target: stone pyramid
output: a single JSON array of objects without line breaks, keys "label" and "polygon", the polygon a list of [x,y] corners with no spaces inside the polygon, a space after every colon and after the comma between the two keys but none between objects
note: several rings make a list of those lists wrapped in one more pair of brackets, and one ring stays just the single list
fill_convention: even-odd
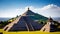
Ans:
[{"label": "stone pyramid", "polygon": [[58,30],[56,25],[53,23],[55,23],[53,19],[51,18],[49,18],[46,24],[42,27],[40,31],[47,32],[56,32]]},{"label": "stone pyramid", "polygon": [[[39,18],[42,18],[47,19],[47,18],[41,15],[35,13],[30,10],[29,11],[29,7],[28,9],[25,13],[20,16],[17,17],[16,20],[10,23],[3,28],[5,31],[33,31],[40,30],[43,26],[43,25],[36,22],[33,20],[39,20],[37,19]],[[39,15],[40,16],[37,18],[35,17],[35,15]]]}]

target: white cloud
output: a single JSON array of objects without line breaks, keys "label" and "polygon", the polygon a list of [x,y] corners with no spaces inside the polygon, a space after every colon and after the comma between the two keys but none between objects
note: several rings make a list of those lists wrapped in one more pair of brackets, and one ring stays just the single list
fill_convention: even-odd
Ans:
[{"label": "white cloud", "polygon": [[24,13],[27,9],[29,7],[30,9],[31,10],[36,13],[38,13],[47,17],[51,16],[52,17],[60,17],[59,13],[60,15],[60,7],[57,7],[59,6],[52,4],[50,4],[41,8],[36,8],[32,6],[29,6],[25,7],[24,9],[22,8],[17,9],[17,11],[21,11],[21,13]]},{"label": "white cloud", "polygon": [[55,17],[60,17],[59,15],[60,13],[60,7],[56,6],[58,5],[51,4],[50,5],[44,6],[41,10],[42,13],[41,14],[48,17],[50,16]]}]

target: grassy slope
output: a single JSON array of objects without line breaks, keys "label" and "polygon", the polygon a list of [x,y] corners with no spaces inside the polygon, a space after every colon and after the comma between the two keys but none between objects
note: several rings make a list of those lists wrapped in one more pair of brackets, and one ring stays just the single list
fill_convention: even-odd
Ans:
[{"label": "grassy slope", "polygon": [[28,30],[28,32],[26,31],[22,32],[24,31],[20,32],[7,32],[2,30],[4,29],[0,29],[0,32],[3,32],[3,34],[60,34],[60,32],[46,32],[34,31],[29,32]]}]

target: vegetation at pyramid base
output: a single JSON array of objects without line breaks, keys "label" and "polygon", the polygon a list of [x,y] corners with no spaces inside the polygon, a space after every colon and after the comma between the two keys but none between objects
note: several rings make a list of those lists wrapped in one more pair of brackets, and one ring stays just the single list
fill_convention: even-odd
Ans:
[{"label": "vegetation at pyramid base", "polygon": [[4,27],[8,24],[12,22],[17,18],[15,17],[13,18],[12,18],[6,21],[0,21],[0,29]]},{"label": "vegetation at pyramid base", "polygon": [[8,24],[8,21],[0,21],[0,28],[2,28]]}]

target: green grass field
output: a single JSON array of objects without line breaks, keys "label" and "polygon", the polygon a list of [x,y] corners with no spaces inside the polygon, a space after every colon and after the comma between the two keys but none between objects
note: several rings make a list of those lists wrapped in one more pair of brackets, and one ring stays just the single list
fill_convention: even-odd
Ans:
[{"label": "green grass field", "polygon": [[22,32],[24,31],[18,32],[11,32],[3,31],[3,29],[0,29],[0,33],[1,32],[4,34],[60,34],[60,32],[44,32],[38,31],[34,31],[28,32],[30,31],[26,31]]}]

